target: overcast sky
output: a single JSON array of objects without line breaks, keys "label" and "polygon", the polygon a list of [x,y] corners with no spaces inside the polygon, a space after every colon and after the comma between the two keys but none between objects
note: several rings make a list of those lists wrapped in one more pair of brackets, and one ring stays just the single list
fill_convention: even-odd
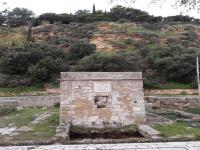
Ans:
[{"label": "overcast sky", "polygon": [[[179,10],[175,9],[170,5],[172,5],[174,0],[167,0],[162,6],[160,5],[149,5],[150,0],[137,0],[139,1],[134,4],[130,5],[129,4],[119,3],[109,4],[108,0],[0,0],[0,2],[6,2],[8,7],[11,9],[15,7],[22,7],[27,8],[33,11],[37,15],[48,12],[63,13],[73,13],[77,10],[82,9],[86,9],[91,10],[94,2],[96,5],[96,9],[109,11],[112,6],[119,4],[129,6],[146,11],[153,15],[159,16],[167,16],[180,14],[180,8]],[[200,18],[200,13],[194,12],[190,12],[189,15],[195,17]],[[3,8],[1,4],[1,9]]]}]

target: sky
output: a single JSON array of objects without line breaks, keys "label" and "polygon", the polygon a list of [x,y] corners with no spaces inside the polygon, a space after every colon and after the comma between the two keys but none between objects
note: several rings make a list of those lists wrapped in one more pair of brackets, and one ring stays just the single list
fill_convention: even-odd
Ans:
[{"label": "sky", "polygon": [[[138,0],[136,3],[132,4],[126,4],[123,2],[119,2],[112,4],[109,3],[109,0],[0,0],[0,2],[5,2],[8,4],[5,6],[0,5],[0,9],[7,7],[11,9],[17,7],[22,7],[27,8],[33,11],[36,15],[36,16],[46,12],[63,13],[73,13],[78,10],[81,9],[86,9],[90,10],[92,9],[92,5],[95,4],[97,10],[105,10],[109,11],[111,7],[116,6],[114,5],[120,4],[126,6],[132,7],[143,10],[148,12],[152,15],[159,16],[166,16],[179,15],[181,9],[176,9],[172,7],[173,1],[175,0],[168,0],[162,5],[149,5],[151,0]],[[189,13],[182,13],[185,15],[189,15],[193,17],[200,18],[200,14],[194,11]]]}]

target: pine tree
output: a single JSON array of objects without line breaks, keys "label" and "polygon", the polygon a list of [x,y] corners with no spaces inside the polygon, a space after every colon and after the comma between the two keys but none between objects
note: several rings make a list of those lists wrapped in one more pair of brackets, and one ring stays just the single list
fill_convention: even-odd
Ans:
[{"label": "pine tree", "polygon": [[92,13],[95,14],[96,12],[96,8],[95,4],[93,4],[93,8]]}]

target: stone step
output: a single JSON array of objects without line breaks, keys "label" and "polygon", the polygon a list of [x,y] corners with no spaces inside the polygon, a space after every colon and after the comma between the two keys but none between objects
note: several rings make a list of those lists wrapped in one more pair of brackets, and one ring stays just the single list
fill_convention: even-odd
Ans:
[{"label": "stone step", "polygon": [[145,137],[153,139],[160,139],[161,137],[161,133],[158,131],[147,125],[146,125],[142,124],[144,125],[139,125],[139,129],[138,127],[139,131],[139,133]]}]

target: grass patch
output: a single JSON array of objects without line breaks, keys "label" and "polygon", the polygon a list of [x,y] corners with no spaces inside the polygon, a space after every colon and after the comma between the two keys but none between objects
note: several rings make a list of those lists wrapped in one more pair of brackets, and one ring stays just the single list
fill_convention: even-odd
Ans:
[{"label": "grass patch", "polygon": [[[16,136],[17,139],[15,140],[20,141],[29,141],[42,142],[50,140],[56,133],[56,129],[59,124],[59,109],[57,108],[49,108],[50,111],[54,112],[53,114],[44,121],[40,123],[33,126],[32,125],[33,131],[29,132],[25,132],[20,134]],[[41,108],[40,109],[41,111]]]},{"label": "grass patch", "polygon": [[[0,122],[0,128],[1,126],[4,127],[9,125],[7,124],[12,124],[19,128],[19,127],[26,126],[27,126],[33,129],[33,131],[25,132],[19,132],[21,133],[15,136],[12,136],[12,140],[20,142],[26,141],[43,142],[50,140],[55,134],[56,133],[56,129],[59,124],[59,108],[52,107],[52,108],[45,109],[39,108],[29,108],[15,111],[15,112],[2,116],[1,115]],[[45,120],[38,124],[31,124],[32,121],[38,116],[47,111],[49,111],[53,112],[53,114]],[[0,140],[4,141],[6,136],[0,136]]]},{"label": "grass patch", "polygon": [[38,115],[40,115],[46,111],[47,111],[47,110],[39,108],[27,108],[25,109],[17,110],[6,115],[1,116],[0,121],[0,125],[7,126],[10,124],[14,124],[17,127],[25,126],[26,125],[33,121]]},{"label": "grass patch", "polygon": [[[193,86],[190,84],[186,84],[174,82],[167,82],[169,83],[160,85],[160,89],[193,89]],[[181,94],[184,95],[184,93]]]},{"label": "grass patch", "polygon": [[35,136],[34,134],[33,138],[34,136],[40,139],[41,140],[47,140],[52,137],[56,134],[56,129],[59,124],[59,114],[57,113],[55,113],[46,120],[43,122],[35,126],[34,128],[35,134],[34,132]]},{"label": "grass patch", "polygon": [[185,136],[194,136],[198,134],[200,134],[200,128],[193,128],[189,126],[186,122],[177,122],[171,125],[167,125],[165,126],[163,125],[159,125],[155,126],[155,129],[159,131],[166,137],[180,136],[184,137]]},{"label": "grass patch", "polygon": [[184,109],[184,111],[195,114],[199,114],[200,116],[200,108],[186,108],[188,109]]},{"label": "grass patch", "polygon": [[162,116],[168,119],[172,120],[181,119],[185,119],[185,118],[176,114],[171,113],[167,113],[165,114],[161,114]]},{"label": "grass patch", "polygon": [[40,84],[36,84],[28,87],[13,87],[15,88],[11,87],[5,88],[0,88],[0,94],[1,92],[0,97],[1,95],[5,96],[19,96],[23,93],[28,93],[33,92],[44,91],[44,86]]}]

